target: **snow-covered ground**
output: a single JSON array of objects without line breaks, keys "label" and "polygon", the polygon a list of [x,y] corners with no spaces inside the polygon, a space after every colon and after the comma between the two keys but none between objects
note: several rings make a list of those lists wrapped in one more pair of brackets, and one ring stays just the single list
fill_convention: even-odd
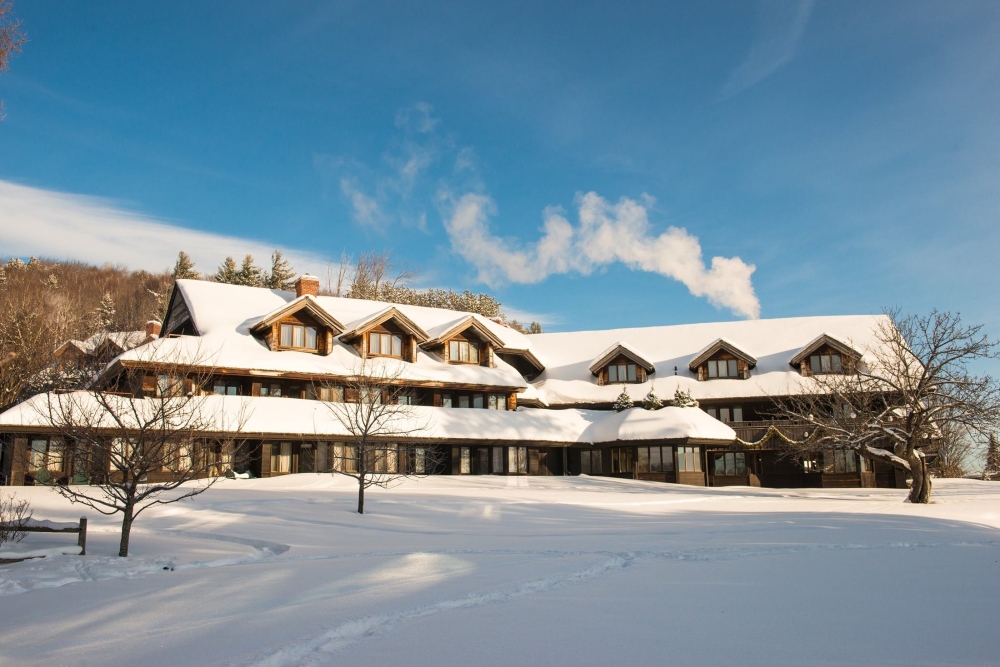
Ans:
[{"label": "snow-covered ground", "polygon": [[[368,493],[366,515],[355,515],[352,480],[321,475],[296,475],[272,480],[228,480],[193,501],[151,509],[137,521],[129,559],[118,559],[116,522],[69,504],[47,489],[17,489],[41,520],[72,521],[84,514],[90,519],[87,557],[66,555],[0,566],[0,664],[117,665],[608,665],[996,665],[1000,660],[996,619],[1000,617],[1000,484],[952,479],[936,482],[934,505],[910,507],[900,490],[824,490],[708,489],[598,478],[434,477]],[[35,549],[74,544],[75,535],[31,534],[18,548]]]}]

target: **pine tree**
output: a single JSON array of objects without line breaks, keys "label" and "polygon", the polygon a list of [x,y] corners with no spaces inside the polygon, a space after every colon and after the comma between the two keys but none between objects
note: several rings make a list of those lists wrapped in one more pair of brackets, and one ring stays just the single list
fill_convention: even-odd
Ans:
[{"label": "pine tree", "polygon": [[654,390],[650,389],[643,401],[642,407],[647,410],[656,410],[662,408],[663,406],[661,399],[656,394]]},{"label": "pine tree", "polygon": [[990,480],[1000,472],[1000,449],[995,434],[990,434],[986,456],[986,460],[983,475],[983,480]]},{"label": "pine tree", "polygon": [[691,395],[689,391],[683,391],[678,387],[675,391],[674,398],[671,404],[675,407],[692,407],[697,408],[699,404]]},{"label": "pine tree", "polygon": [[233,258],[229,255],[220,266],[215,275],[215,279],[217,282],[229,284],[238,284],[238,271]]},{"label": "pine tree", "polygon": [[117,313],[113,299],[109,293],[105,292],[96,311],[97,322],[98,326],[101,331],[112,331],[117,318]]},{"label": "pine tree", "polygon": [[174,280],[183,279],[200,279],[201,275],[198,271],[194,270],[194,263],[186,252],[180,251],[172,273]]},{"label": "pine tree", "polygon": [[621,394],[616,399],[613,406],[613,410],[617,413],[627,409],[633,408],[634,404],[626,389],[623,387]]},{"label": "pine tree", "polygon": [[2,285],[6,283],[6,279],[7,277],[6,273],[6,269],[1,263],[0,266],[0,285]]},{"label": "pine tree", "polygon": [[256,287],[263,286],[264,275],[260,268],[255,265],[252,255],[247,254],[244,259],[238,272],[236,278],[236,284],[247,286]]},{"label": "pine tree", "polygon": [[293,278],[294,272],[279,250],[275,250],[272,255],[272,265],[270,273],[263,276],[263,286],[273,289],[280,290],[290,290],[294,284]]}]

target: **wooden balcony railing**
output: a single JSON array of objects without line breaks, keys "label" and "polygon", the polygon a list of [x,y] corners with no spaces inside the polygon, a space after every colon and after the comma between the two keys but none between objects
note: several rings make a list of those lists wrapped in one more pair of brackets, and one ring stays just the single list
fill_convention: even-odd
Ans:
[{"label": "wooden balcony railing", "polygon": [[755,442],[763,438],[769,428],[773,425],[786,437],[794,441],[806,440],[806,432],[811,432],[815,428],[805,422],[787,421],[750,421],[730,422],[729,426],[735,431],[738,438],[746,442]]}]

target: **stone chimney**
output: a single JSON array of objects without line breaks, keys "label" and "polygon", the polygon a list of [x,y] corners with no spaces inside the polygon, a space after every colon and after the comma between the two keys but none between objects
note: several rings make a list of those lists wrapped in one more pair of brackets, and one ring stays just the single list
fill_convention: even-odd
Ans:
[{"label": "stone chimney", "polygon": [[160,321],[154,320],[150,320],[145,323],[144,328],[147,340],[152,340],[160,335],[162,325]]},{"label": "stone chimney", "polygon": [[317,277],[307,274],[305,274],[296,280],[295,287],[296,297],[300,297],[304,295],[308,295],[317,296],[319,288],[319,280]]}]

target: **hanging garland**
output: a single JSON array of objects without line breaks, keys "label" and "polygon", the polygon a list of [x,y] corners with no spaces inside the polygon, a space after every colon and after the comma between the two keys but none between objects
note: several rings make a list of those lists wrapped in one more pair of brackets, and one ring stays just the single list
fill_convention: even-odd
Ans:
[{"label": "hanging garland", "polygon": [[803,440],[792,440],[786,436],[772,423],[762,437],[755,441],[745,441],[739,438],[735,438],[735,443],[740,445],[749,449],[759,449],[770,440],[773,438],[777,438],[787,445],[797,446],[808,445],[818,438],[819,427],[814,428],[811,433]]}]

